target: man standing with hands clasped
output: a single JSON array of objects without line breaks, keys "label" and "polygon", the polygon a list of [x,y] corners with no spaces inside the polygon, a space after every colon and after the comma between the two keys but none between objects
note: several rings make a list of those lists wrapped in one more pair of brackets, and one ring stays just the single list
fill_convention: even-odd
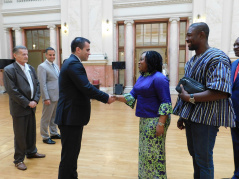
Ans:
[{"label": "man standing with hands clasped", "polygon": [[[58,65],[54,64],[55,56],[55,51],[52,47],[48,47],[45,52],[46,54],[46,60],[38,66],[38,77],[40,84],[40,89],[42,98],[43,106],[42,112],[41,123],[40,132],[43,139],[43,142],[47,144],[56,144],[54,143],[56,142],[51,139],[59,139],[62,137],[58,134],[57,130],[57,126],[54,122],[55,118],[57,103],[59,96],[59,89],[58,85],[59,69]],[[48,127],[49,129],[50,135],[48,132]]]},{"label": "man standing with hands clasped", "polygon": [[206,90],[203,92],[191,94],[184,90],[183,86],[181,85],[182,92],[179,95],[173,113],[180,116],[178,123],[178,128],[181,129],[186,128],[186,133],[188,150],[193,159],[194,173],[194,179],[214,179],[213,150],[219,126],[231,127],[235,127],[235,115],[230,97],[232,93],[231,86],[231,62],[228,56],[222,51],[215,48],[211,48],[208,44],[209,28],[206,23],[201,22],[192,24],[187,31],[186,40],[189,50],[195,50],[196,55],[191,58],[186,64],[185,69],[185,76],[193,79],[206,86]]},{"label": "man standing with hands clasped", "polygon": [[15,152],[14,155],[14,162],[16,167],[20,170],[26,170],[27,168],[23,161],[24,161],[25,155],[29,158],[44,158],[46,155],[37,153],[36,142],[36,122],[35,115],[36,107],[38,103],[40,96],[40,92],[39,83],[35,71],[33,67],[27,64],[28,60],[28,49],[24,46],[16,46],[13,50],[13,55],[16,61],[9,65],[4,68],[4,85],[9,96],[10,113],[13,119],[14,141]]},{"label": "man standing with hands clasped", "polygon": [[71,51],[72,53],[68,59],[66,59],[62,66],[59,78],[59,99],[57,108],[56,117],[55,123],[58,124],[61,134],[62,151],[61,152],[61,161],[59,167],[59,173],[58,178],[61,179],[78,178],[77,169],[77,164],[78,156],[80,152],[82,135],[84,126],[87,125],[90,119],[91,105],[90,99],[95,99],[104,103],[108,103],[109,104],[115,101],[115,97],[114,97],[103,92],[94,87],[88,80],[86,72],[84,67],[81,61],[87,61],[90,54],[90,41],[82,37],[76,37],[71,44]]}]

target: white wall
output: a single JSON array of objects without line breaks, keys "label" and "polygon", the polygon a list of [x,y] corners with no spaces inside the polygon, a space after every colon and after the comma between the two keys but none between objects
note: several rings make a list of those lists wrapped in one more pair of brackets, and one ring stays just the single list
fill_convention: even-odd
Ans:
[{"label": "white wall", "polygon": [[[112,26],[113,12],[112,7],[113,9],[112,1],[108,0],[99,0],[77,1],[69,1],[61,0],[61,6],[65,8],[61,8],[61,21],[62,27],[65,21],[68,24],[69,32],[65,34],[64,32],[62,35],[62,39],[63,59],[68,58],[71,53],[70,46],[72,40],[76,37],[83,37],[88,38],[91,42],[91,55],[89,59],[89,63],[94,62],[99,63],[106,63],[106,60],[104,60],[104,54],[107,54],[108,58],[108,64],[111,64],[113,57],[113,33]],[[107,18],[109,21],[109,27],[110,25],[109,31],[106,31],[106,22]]]},{"label": "white wall", "polygon": [[239,5],[239,0],[235,0],[233,1],[232,18],[232,23],[231,36],[230,40],[231,38],[230,45],[229,56],[232,60],[233,61],[237,59],[238,57],[235,56],[233,49],[233,45],[235,41],[239,36],[239,13],[238,9]]},{"label": "white wall", "polygon": [[114,9],[114,16],[115,20],[130,20],[149,19],[167,18],[174,17],[188,17],[192,15],[192,4],[190,3],[186,3],[184,4],[171,4],[159,5],[155,4],[155,6],[136,7],[124,8],[120,8]]},{"label": "white wall", "polygon": [[[10,44],[10,38],[9,29],[12,28],[12,29],[17,28],[16,29],[20,28],[20,33],[18,33],[19,38],[22,38],[21,32],[21,28],[26,27],[42,26],[55,25],[59,25],[61,21],[60,10],[60,0],[43,0],[39,1],[25,2],[20,2],[14,1],[11,3],[3,3],[1,8],[0,6],[1,11],[0,20],[0,24],[2,23],[0,30],[0,32],[4,32],[0,34],[0,38],[2,38],[1,44],[0,47],[2,51],[1,50],[1,55],[5,58],[9,58],[11,57]],[[22,39],[16,39],[20,42],[22,42]],[[1,16],[3,17],[1,20]],[[1,3],[3,2],[2,0]],[[1,47],[2,44],[2,49]]]},{"label": "white wall", "polygon": [[[3,28],[0,28],[0,59],[4,58],[2,57],[4,56],[2,46],[3,48],[3,44],[2,44],[4,36],[3,35]],[[3,27],[3,18],[1,12],[0,15],[0,27]],[[2,9],[2,1],[0,1],[0,9]]]}]

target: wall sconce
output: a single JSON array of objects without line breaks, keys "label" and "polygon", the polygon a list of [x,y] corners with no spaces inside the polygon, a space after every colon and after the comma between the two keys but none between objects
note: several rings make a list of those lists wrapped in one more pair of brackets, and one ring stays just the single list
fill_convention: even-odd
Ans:
[{"label": "wall sconce", "polygon": [[108,57],[106,53],[104,55],[104,59],[107,59]]},{"label": "wall sconce", "polygon": [[109,20],[107,18],[106,23],[106,29],[108,32],[110,27],[109,24]]},{"label": "wall sconce", "polygon": [[68,32],[68,27],[66,22],[64,22],[64,24],[62,28],[63,32],[66,33]]},{"label": "wall sconce", "polygon": [[198,21],[201,17],[200,14],[198,14],[197,17]]},{"label": "wall sconce", "polygon": [[205,16],[203,16],[199,14],[194,18],[194,22],[205,22]]},{"label": "wall sconce", "polygon": [[34,44],[32,46],[34,50],[36,48],[36,44]]}]

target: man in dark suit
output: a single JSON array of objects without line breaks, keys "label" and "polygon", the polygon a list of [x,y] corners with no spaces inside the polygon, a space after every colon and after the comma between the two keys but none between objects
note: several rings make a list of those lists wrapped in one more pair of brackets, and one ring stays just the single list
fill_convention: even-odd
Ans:
[{"label": "man in dark suit", "polygon": [[91,104],[90,99],[95,99],[104,103],[108,103],[109,104],[115,101],[114,97],[103,92],[94,87],[88,80],[86,72],[84,67],[80,61],[87,61],[90,54],[90,40],[80,37],[76,37],[71,44],[71,49],[72,53],[70,57],[63,63],[60,74],[59,79],[59,97],[56,115],[55,123],[58,124],[61,134],[62,149],[61,154],[61,161],[59,167],[59,173],[58,178],[61,179],[78,178],[77,171],[77,162],[78,156],[80,152],[82,135],[83,130],[83,126],[88,124],[90,117],[91,108]]},{"label": "man in dark suit", "polygon": [[[232,88],[232,94],[231,98],[233,103],[233,107],[236,115],[236,126],[235,128],[231,128],[231,133],[233,145],[234,157],[234,163],[235,167],[234,176],[233,175],[232,179],[239,179],[239,74],[239,59],[238,59],[232,63],[232,66],[231,79],[233,83]],[[234,51],[236,56],[239,57],[239,38],[237,38],[234,44]]]},{"label": "man in dark suit", "polygon": [[36,107],[38,103],[40,97],[40,93],[39,84],[35,71],[33,67],[27,64],[28,60],[28,51],[26,47],[22,46],[16,46],[13,50],[13,55],[16,60],[17,61],[9,65],[4,68],[4,84],[9,97],[10,113],[13,119],[14,139],[14,144],[15,150],[14,159],[15,166],[20,170],[26,170],[27,168],[23,162],[26,154],[28,158],[42,158],[46,155],[37,153],[36,142],[36,124],[35,115]]}]

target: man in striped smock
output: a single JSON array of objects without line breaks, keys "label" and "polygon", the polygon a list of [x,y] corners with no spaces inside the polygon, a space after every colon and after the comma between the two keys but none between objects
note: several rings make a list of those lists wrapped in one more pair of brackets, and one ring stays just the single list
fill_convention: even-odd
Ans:
[{"label": "man in striped smock", "polygon": [[189,50],[195,50],[195,55],[186,63],[185,70],[185,76],[192,78],[206,86],[206,91],[193,94],[188,94],[181,84],[182,91],[179,95],[173,113],[180,116],[177,124],[179,129],[183,129],[186,128],[187,143],[189,152],[193,159],[194,173],[194,179],[214,179],[213,150],[219,126],[231,127],[235,127],[235,114],[233,110],[232,102],[230,97],[232,92],[231,89],[231,67],[230,69],[231,62],[227,55],[222,51],[218,49],[210,47],[208,43],[209,29],[208,24],[201,22],[192,24],[187,31],[186,40]]}]

